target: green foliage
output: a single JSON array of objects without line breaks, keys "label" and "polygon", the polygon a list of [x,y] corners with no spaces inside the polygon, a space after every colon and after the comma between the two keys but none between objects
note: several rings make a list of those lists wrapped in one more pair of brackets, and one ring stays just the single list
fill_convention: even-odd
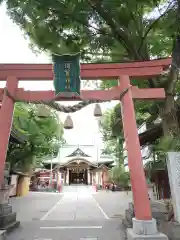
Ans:
[{"label": "green foliage", "polygon": [[62,124],[58,122],[58,117],[55,112],[49,110],[49,116],[45,118],[40,118],[37,114],[38,110],[38,106],[31,104],[27,105],[22,103],[17,103],[15,108],[13,124],[18,131],[25,136],[26,141],[23,143],[9,143],[9,145],[7,157],[7,161],[11,163],[11,168],[16,168],[20,169],[24,171],[28,171],[32,167],[39,164],[40,159],[45,156],[56,156],[61,142],[64,141],[62,137],[63,135],[63,129]]},{"label": "green foliage", "polygon": [[127,187],[129,185],[130,181],[130,179],[129,172],[125,172],[125,171],[123,166],[118,166],[120,165],[113,167],[110,174],[110,179],[118,184],[123,187]]},{"label": "green foliage", "polygon": [[[123,126],[122,122],[120,104],[117,104],[113,109],[109,109],[103,114],[101,122],[101,131],[102,133],[106,151],[111,152],[111,153],[118,152],[117,147],[118,146],[121,146],[121,150],[124,139],[123,134]],[[137,125],[139,126],[145,122],[151,121],[157,117],[157,114],[153,115],[152,111],[150,115],[150,109],[154,109],[149,107],[154,105],[152,104],[154,103],[149,103],[141,101],[137,101],[136,103],[135,101],[136,117]],[[117,144],[118,141],[118,145]]]},{"label": "green foliage", "polygon": [[123,145],[122,147],[123,142],[122,133],[122,126],[120,127],[119,125],[119,133],[120,135],[118,139],[117,138],[117,137],[113,135],[113,130],[112,132],[113,127],[116,123],[117,118],[116,117],[116,113],[115,109],[117,108],[113,108],[108,110],[103,114],[101,121],[100,129],[103,136],[103,140],[104,142],[105,148],[104,152],[108,154],[112,154],[113,155],[117,158],[119,158],[120,154],[122,151]]},{"label": "green foliage", "polygon": [[100,128],[104,130],[103,132],[102,130],[104,141],[110,140],[113,136],[112,135],[112,128],[115,123],[115,111],[112,107],[112,109],[108,109],[103,115],[101,119],[100,126],[102,127]]},{"label": "green foliage", "polygon": [[[166,3],[169,1],[152,0],[148,1],[144,0],[111,1],[77,0],[16,0],[6,0],[8,11],[11,17],[25,32],[31,39],[33,44],[43,50],[56,53],[69,53],[80,52],[88,59],[95,54],[99,53],[106,61],[107,59],[118,61],[126,59],[148,59],[152,56],[162,56],[164,51],[163,43],[166,43],[166,53],[171,52],[172,40],[172,36],[176,30],[175,18],[176,2],[174,1],[170,4]],[[159,11],[158,5],[166,2],[163,10]],[[157,13],[153,14],[155,8]],[[88,51],[90,53],[88,58]]]},{"label": "green foliage", "polygon": [[180,150],[180,137],[178,136],[164,136],[160,138],[157,142],[156,148],[158,152],[160,152],[165,155],[168,151],[172,151],[179,152]]}]

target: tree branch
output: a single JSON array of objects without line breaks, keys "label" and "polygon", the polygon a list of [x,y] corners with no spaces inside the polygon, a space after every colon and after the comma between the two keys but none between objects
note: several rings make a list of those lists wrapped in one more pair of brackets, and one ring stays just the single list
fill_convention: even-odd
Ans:
[{"label": "tree branch", "polygon": [[[129,8],[127,8],[130,15],[132,19],[133,20],[136,27],[137,31],[140,37],[142,34],[142,32],[139,28],[139,26],[137,22],[135,17],[134,16],[133,11],[132,13],[131,9],[129,5],[129,3],[127,0],[127,7]],[[136,11],[137,12],[138,12],[137,8]],[[140,19],[140,16],[139,17]]]},{"label": "tree branch", "polygon": [[169,73],[169,75],[166,82],[165,83],[165,89],[168,94],[174,94],[175,88],[178,78],[179,74],[180,62],[180,0],[177,0],[177,16],[176,18],[177,30],[175,39],[173,43],[172,52],[172,62],[171,67]]},{"label": "tree branch", "polygon": [[149,33],[153,28],[159,21],[159,20],[167,14],[171,9],[172,8],[169,8],[171,4],[172,3],[170,3],[167,8],[162,15],[161,15],[156,19],[152,22],[152,23],[148,28],[142,38],[140,46],[138,50],[139,51],[141,51],[141,49],[143,46],[144,42],[146,38]]},{"label": "tree branch", "polygon": [[166,91],[167,94],[174,94],[175,88],[178,78],[179,74],[180,60],[179,56],[180,54],[180,42],[177,37],[174,42],[173,46],[172,55],[172,62],[169,73],[167,80],[165,82],[164,87]]},{"label": "tree branch", "polygon": [[114,37],[123,44],[127,51],[134,59],[139,60],[140,60],[140,57],[138,53],[134,47],[134,45],[129,41],[129,37],[128,33],[125,32],[123,28],[123,31],[122,28],[116,24],[115,20],[114,20],[112,15],[108,10],[104,9],[102,5],[97,3],[93,2],[93,0],[88,0],[88,2],[91,8],[101,16],[107,24],[108,25],[111,27],[111,31],[114,33]]},{"label": "tree branch", "polygon": [[[92,24],[86,23],[76,16],[71,13],[72,14],[67,14],[63,12],[60,11],[60,9],[56,10],[58,9],[54,9],[55,11],[60,13],[61,15],[65,15],[71,18],[72,18],[80,24],[84,26],[89,30],[91,28],[98,32],[99,33],[103,35],[110,36],[109,33],[102,29],[99,29],[94,26],[90,25]],[[62,3],[58,0],[56,1],[59,3]],[[92,34],[94,35],[98,34],[96,33]]]}]

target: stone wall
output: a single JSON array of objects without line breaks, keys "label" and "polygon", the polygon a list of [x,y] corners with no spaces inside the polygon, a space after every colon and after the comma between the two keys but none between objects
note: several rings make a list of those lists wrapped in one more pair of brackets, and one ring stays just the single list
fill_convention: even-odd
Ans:
[{"label": "stone wall", "polygon": [[176,221],[180,223],[180,152],[170,152],[168,153],[167,164],[168,170],[169,180],[171,191],[173,205],[174,211],[174,213]]}]

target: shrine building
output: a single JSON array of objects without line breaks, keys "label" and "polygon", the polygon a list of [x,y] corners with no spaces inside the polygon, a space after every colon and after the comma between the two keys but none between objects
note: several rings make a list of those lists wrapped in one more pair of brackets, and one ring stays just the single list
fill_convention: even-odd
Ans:
[{"label": "shrine building", "polygon": [[95,184],[103,186],[105,183],[109,182],[109,171],[114,165],[114,159],[109,156],[100,154],[98,149],[93,146],[80,146],[68,145],[60,149],[57,158],[51,160],[47,160],[43,162],[44,167],[48,170],[53,169],[53,172],[58,172],[59,176],[59,180],[58,181],[65,185],[76,184],[85,184],[90,185]]}]

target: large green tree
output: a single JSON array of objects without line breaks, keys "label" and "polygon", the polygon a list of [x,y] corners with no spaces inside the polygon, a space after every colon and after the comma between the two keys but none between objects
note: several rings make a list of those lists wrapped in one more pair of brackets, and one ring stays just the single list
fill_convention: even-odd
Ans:
[{"label": "large green tree", "polygon": [[[143,112],[150,112],[151,116],[151,120],[156,118],[159,114],[163,120],[163,129],[166,137],[171,138],[179,134],[179,125],[176,114],[177,110],[177,104],[174,100],[174,96],[179,82],[178,77],[179,36],[179,29],[180,5],[179,0],[128,0],[124,1],[120,0],[115,1],[103,0],[12,0],[5,0],[8,12],[12,19],[21,27],[31,40],[32,45],[43,51],[58,53],[76,52],[80,51],[83,57],[87,61],[101,60],[106,61],[143,60],[149,60],[153,58],[166,57],[172,54],[173,58],[173,63],[168,74],[159,77],[146,79],[143,84],[136,79],[133,80],[133,84],[145,87],[164,87],[167,95],[165,101],[157,104],[151,104],[142,108]],[[117,83],[117,81],[111,81],[110,86]]]},{"label": "large green tree", "polygon": [[[124,141],[123,132],[123,127],[121,117],[121,113],[120,104],[117,104],[115,107],[104,112],[101,121],[101,131],[103,136],[103,140],[105,145],[105,152],[113,154],[114,153],[117,157],[120,156],[123,151],[123,145]],[[136,114],[136,118],[137,126],[139,127],[151,117],[151,114],[148,113],[148,108],[146,107],[150,105],[149,104],[145,104],[142,102],[137,102],[136,105],[136,110],[137,108]]]},{"label": "large green tree", "polygon": [[47,109],[49,114],[45,117],[39,117],[39,106],[32,104],[17,103],[15,107],[14,118],[13,123],[13,127],[19,131],[19,133],[23,135],[25,141],[21,143],[9,143],[8,151],[7,156],[7,161],[10,163],[11,169],[19,169],[23,171],[28,171],[39,164],[43,157],[49,156],[51,157],[56,155],[58,151],[60,144],[64,141],[63,136],[63,127],[56,113],[49,109]]}]

